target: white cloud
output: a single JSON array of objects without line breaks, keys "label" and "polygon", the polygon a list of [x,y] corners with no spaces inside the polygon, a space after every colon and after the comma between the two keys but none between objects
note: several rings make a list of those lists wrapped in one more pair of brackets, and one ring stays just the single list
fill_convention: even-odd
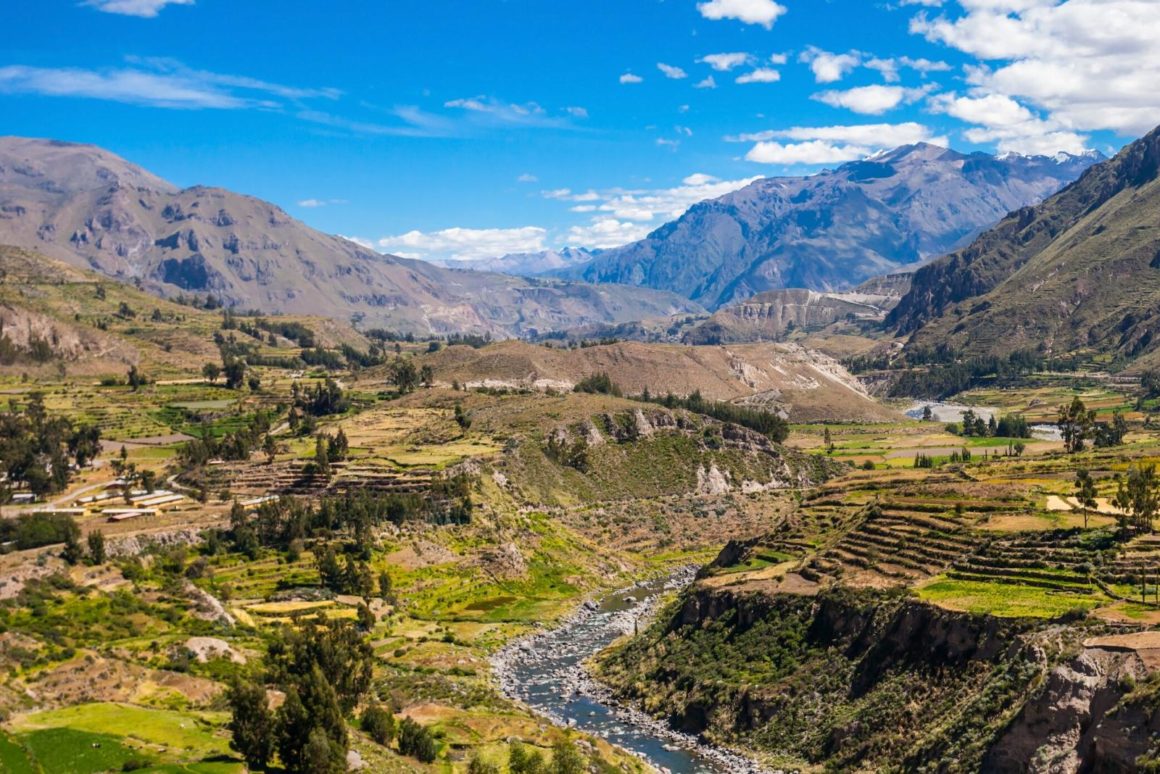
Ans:
[{"label": "white cloud", "polygon": [[757,143],[746,155],[747,160],[758,163],[786,165],[817,165],[846,162],[866,157],[873,151],[867,146],[839,145],[821,140],[814,140],[805,142],[784,144],[774,141]]},{"label": "white cloud", "polygon": [[932,111],[946,114],[975,126],[965,131],[964,136],[971,142],[979,144],[995,143],[1000,152],[1012,152],[1033,155],[1050,155],[1061,151],[1074,154],[1082,153],[1086,148],[1087,138],[1062,126],[1053,119],[1042,119],[1025,106],[1008,96],[999,94],[986,94],[979,96],[959,96],[950,92],[932,97],[930,104]]},{"label": "white cloud", "polygon": [[565,112],[574,117],[584,119],[589,118],[589,113],[586,108],[578,106],[570,106],[565,108]]},{"label": "white cloud", "polygon": [[926,94],[926,89],[909,89],[898,86],[885,86],[876,84],[844,90],[835,90],[823,92],[813,95],[812,98],[836,108],[844,108],[860,114],[879,115],[895,108],[902,104],[916,101]]},{"label": "white cloud", "polygon": [[1108,129],[1132,136],[1153,129],[1160,114],[1160,49],[1160,9],[1150,0],[962,0],[958,15],[943,13],[933,19],[922,11],[911,20],[910,31],[978,58],[983,65],[969,69],[969,82],[981,93],[1006,95],[1048,113],[1047,119],[1072,132]]},{"label": "white cloud", "polygon": [[681,182],[687,186],[702,186],[711,184],[717,181],[717,177],[703,173],[694,173],[687,176]]},{"label": "white cloud", "polygon": [[89,0],[84,4],[107,13],[134,16],[144,18],[155,18],[167,5],[193,5],[196,0]]},{"label": "white cloud", "polygon": [[657,67],[665,76],[666,78],[679,80],[687,77],[686,71],[679,67],[657,62]]},{"label": "white cloud", "polygon": [[311,198],[296,202],[298,206],[304,208],[319,208],[328,206],[348,204],[347,200],[335,198],[329,199],[319,199]]},{"label": "white cloud", "polygon": [[523,173],[517,177],[517,182],[526,184],[535,183],[539,182],[539,178],[535,175],[530,173]]},{"label": "white cloud", "polygon": [[659,224],[679,217],[692,205],[705,200],[719,197],[748,185],[760,178],[754,177],[737,180],[722,180],[704,173],[694,173],[685,177],[679,186],[660,189],[626,189],[620,188],[576,194],[568,189],[544,192],[546,197],[572,202],[585,202],[571,207],[571,211],[592,216],[589,223],[571,228],[566,237],[567,244],[589,247],[613,247],[642,238]]},{"label": "white cloud", "polygon": [[680,146],[680,141],[675,139],[661,138],[657,138],[654,143],[660,147],[666,147],[674,151]]},{"label": "white cloud", "polygon": [[707,55],[697,60],[700,63],[707,64],[715,70],[721,72],[727,72],[737,67],[748,64],[754,60],[751,54],[741,52],[731,52],[727,53],[720,53]]},{"label": "white cloud", "polygon": [[475,123],[482,126],[523,127],[543,128],[564,127],[568,123],[566,118],[551,115],[541,106],[535,102],[521,103],[508,103],[489,96],[475,96],[477,97],[455,99],[445,102],[443,107],[466,111],[474,116]]},{"label": "white cloud", "polygon": [[644,238],[651,231],[650,227],[630,222],[621,221],[614,218],[600,218],[585,226],[574,226],[568,231],[567,244],[595,249],[617,247]]},{"label": "white cloud", "polygon": [[293,90],[255,81],[246,87],[239,84],[246,79],[236,79],[238,86],[232,87],[233,77],[184,70],[176,72],[128,68],[99,71],[74,68],[45,68],[11,65],[0,68],[0,93],[22,93],[46,96],[91,98],[131,104],[180,109],[237,109],[251,107],[279,107],[271,98]]},{"label": "white cloud", "polygon": [[745,158],[752,162],[787,166],[833,164],[861,159],[877,151],[923,142],[944,146],[948,144],[947,138],[935,136],[927,126],[913,122],[895,124],[872,124],[811,127],[801,126],[726,137],[727,142],[756,142]]},{"label": "white cloud", "polygon": [[717,88],[717,84],[713,76],[711,74],[696,84],[695,83],[695,88],[702,89],[713,89]]},{"label": "white cloud", "polygon": [[873,57],[863,62],[863,66],[869,69],[878,71],[887,82],[896,82],[900,79],[899,72],[901,68],[909,68],[924,76],[934,72],[946,72],[951,69],[950,65],[944,62],[920,58],[915,59],[907,56],[889,58]]},{"label": "white cloud", "polygon": [[478,260],[512,253],[540,251],[546,249],[547,230],[539,227],[528,226],[517,228],[493,228],[489,229],[451,228],[430,232],[414,230],[401,235],[384,237],[377,240],[374,246],[379,250],[404,257],[426,260]]},{"label": "white cloud", "polygon": [[776,139],[785,139],[797,141],[819,140],[836,143],[843,143],[881,149],[924,142],[932,142],[936,139],[930,128],[914,121],[896,124],[881,123],[854,125],[839,125],[816,127],[805,127],[801,126],[725,137],[727,142],[764,142]]},{"label": "white cloud", "polygon": [[643,78],[632,73],[624,73],[619,78],[619,84],[638,84],[643,82]]},{"label": "white cloud", "polygon": [[739,84],[762,83],[774,83],[780,80],[780,73],[776,70],[769,68],[759,68],[751,72],[744,74],[736,78],[735,82]]},{"label": "white cloud", "polygon": [[747,24],[758,24],[770,30],[780,16],[787,12],[787,8],[772,0],[709,0],[698,4],[698,9],[704,18],[712,20],[735,19]]},{"label": "white cloud", "polygon": [[830,52],[811,46],[799,55],[799,61],[809,64],[817,83],[832,83],[840,80],[862,63],[861,53],[854,51],[842,54]]}]

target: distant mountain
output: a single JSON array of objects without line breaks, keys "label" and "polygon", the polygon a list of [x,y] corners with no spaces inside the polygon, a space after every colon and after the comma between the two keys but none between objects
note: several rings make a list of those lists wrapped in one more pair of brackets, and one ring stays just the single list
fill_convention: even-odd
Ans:
[{"label": "distant mountain", "polygon": [[502,273],[530,277],[543,275],[586,264],[603,251],[581,248],[565,247],[558,250],[550,250],[528,253],[512,253],[501,257],[478,260],[445,260],[432,262],[450,268]]},{"label": "distant mountain", "polygon": [[603,283],[617,283],[674,291],[712,309],[765,291],[788,288],[828,291],[848,289],[874,276],[896,273],[957,248],[1012,210],[1043,200],[1102,158],[1098,155],[1044,157],[967,155],[926,143],[903,147],[811,176],[762,179],[733,193],[695,205],[677,220],[666,224],[641,241],[606,251],[585,265],[558,274]]},{"label": "distant mountain", "polygon": [[385,326],[418,333],[468,331],[508,336],[699,310],[697,305],[675,295],[551,280],[532,280],[488,273],[450,270],[422,262],[381,255],[347,240],[314,231],[268,202],[222,189],[198,186],[181,190],[127,161],[96,147],[36,139],[0,138],[0,243],[17,245],[170,297],[180,292],[213,293],[238,307],[346,319],[356,313],[364,316],[367,326]]},{"label": "distant mountain", "polygon": [[1112,159],[1091,168],[1074,183],[1041,204],[1016,211],[964,249],[916,271],[910,291],[888,317],[887,324],[912,335],[911,347],[945,344],[967,354],[1003,354],[1023,348],[1058,354],[1089,352],[1132,359],[1147,355],[1147,362],[1160,365],[1160,133],[1158,129],[1126,147]]},{"label": "distant mountain", "polygon": [[818,331],[844,319],[856,322],[880,323],[909,289],[911,274],[900,273],[872,279],[848,291],[830,293],[803,289],[788,289],[767,291],[721,308],[710,317],[696,324],[682,336],[682,342],[690,344],[717,344],[780,340],[793,331]]}]

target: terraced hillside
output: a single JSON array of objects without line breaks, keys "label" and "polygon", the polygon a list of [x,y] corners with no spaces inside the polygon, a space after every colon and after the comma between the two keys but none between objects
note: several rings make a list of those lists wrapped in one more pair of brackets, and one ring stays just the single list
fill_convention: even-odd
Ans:
[{"label": "terraced hillside", "polygon": [[[1155,693],[1134,686],[1155,683],[1152,627],[1160,622],[1160,541],[1149,531],[1122,530],[1123,515],[1108,502],[1126,468],[1155,460],[1158,446],[1152,431],[1141,429],[1123,446],[1068,455],[1047,441],[1020,455],[981,439],[959,439],[975,453],[949,458],[937,431],[918,422],[889,430],[848,428],[814,450],[818,454],[866,462],[804,494],[773,531],[729,544],[650,630],[601,656],[599,672],[626,699],[688,731],[753,751],[773,766],[871,770],[896,767],[917,771],[1026,771],[1027,758],[1074,770],[1132,770],[1149,764],[1160,751],[1150,739],[1148,715],[1157,709]],[[1086,514],[1074,498],[1075,471],[1082,466],[1096,479],[1098,504]],[[902,457],[882,457],[866,446],[866,436],[886,437]],[[911,458],[934,455],[934,469],[911,467]],[[809,428],[801,428],[798,443],[809,448]]]}]

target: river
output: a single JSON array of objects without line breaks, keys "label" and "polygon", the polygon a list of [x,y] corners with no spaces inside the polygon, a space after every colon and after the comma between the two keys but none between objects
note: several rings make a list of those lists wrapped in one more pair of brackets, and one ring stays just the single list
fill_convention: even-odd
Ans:
[{"label": "river", "polygon": [[686,568],[671,576],[645,581],[588,603],[554,629],[517,641],[497,653],[491,663],[504,693],[560,726],[573,727],[603,739],[635,755],[661,771],[676,774],[756,774],[765,770],[750,760],[721,749],[701,744],[694,737],[671,730],[667,724],[616,703],[607,689],[589,676],[583,663],[624,634],[633,633],[635,621],[642,629],[655,614],[664,594],[682,588],[693,580],[695,568]]}]

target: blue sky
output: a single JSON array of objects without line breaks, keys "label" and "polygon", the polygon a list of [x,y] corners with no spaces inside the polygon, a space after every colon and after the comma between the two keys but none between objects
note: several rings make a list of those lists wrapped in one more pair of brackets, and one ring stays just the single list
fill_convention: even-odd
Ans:
[{"label": "blue sky", "polygon": [[215,184],[272,201],[319,229],[358,238],[385,251],[429,258],[470,258],[568,244],[609,247],[644,235],[699,199],[723,193],[757,176],[807,173],[898,144],[927,139],[963,150],[1046,153],[1097,148],[1107,153],[1160,122],[1160,3],[1155,0],[465,0],[297,0],[37,0],[0,6],[0,133],[94,142],[180,185]]}]

